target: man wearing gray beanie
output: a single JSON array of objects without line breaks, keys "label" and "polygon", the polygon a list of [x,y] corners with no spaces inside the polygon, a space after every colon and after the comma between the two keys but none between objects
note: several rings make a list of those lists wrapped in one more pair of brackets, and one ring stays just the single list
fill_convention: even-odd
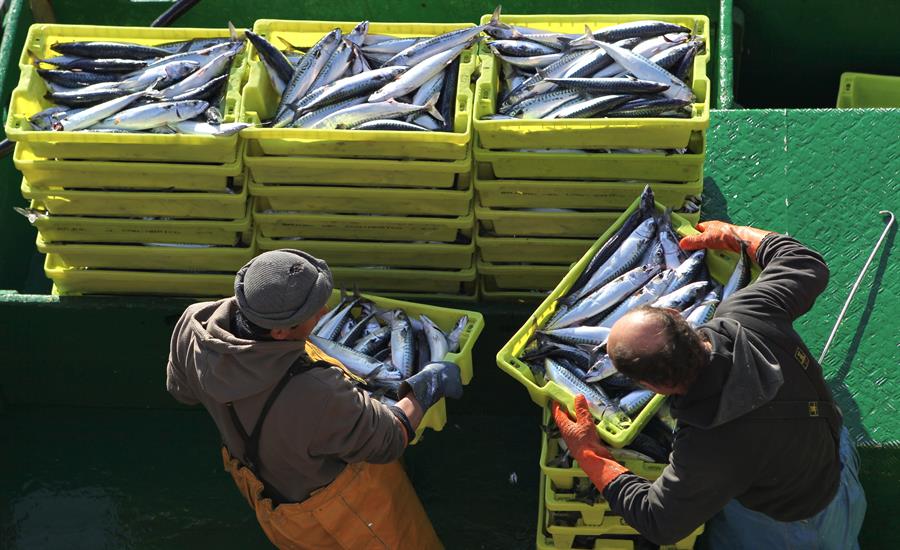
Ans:
[{"label": "man wearing gray beanie", "polygon": [[299,250],[283,249],[258,255],[236,273],[234,297],[189,306],[174,328],[167,368],[167,389],[179,402],[204,405],[221,433],[223,461],[269,539],[279,548],[331,548],[438,549],[443,548],[399,460],[426,410],[442,397],[460,397],[462,390],[458,366],[442,362],[429,364],[402,385],[400,400],[391,408],[370,397],[341,365],[306,340],[318,321],[327,311],[326,304],[333,290],[332,274],[325,262]]}]

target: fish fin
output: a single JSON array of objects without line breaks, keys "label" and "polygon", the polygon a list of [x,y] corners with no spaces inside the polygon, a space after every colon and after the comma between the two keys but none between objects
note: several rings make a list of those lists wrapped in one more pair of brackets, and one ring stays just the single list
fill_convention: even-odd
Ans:
[{"label": "fish fin", "polygon": [[497,5],[492,13],[492,15],[488,25],[495,26],[500,24],[500,18],[502,5]]},{"label": "fish fin", "polygon": [[297,51],[301,51],[301,48],[293,44],[281,36],[278,36],[278,39],[283,43],[291,50]]},{"label": "fish fin", "polygon": [[228,24],[229,33],[231,37],[231,39],[237,41],[241,40],[241,39],[235,27],[231,21],[229,21]]},{"label": "fish fin", "polygon": [[437,102],[439,98],[439,95],[433,95],[424,105],[425,109],[429,114],[442,123],[446,122],[443,116],[440,112],[436,107]]}]

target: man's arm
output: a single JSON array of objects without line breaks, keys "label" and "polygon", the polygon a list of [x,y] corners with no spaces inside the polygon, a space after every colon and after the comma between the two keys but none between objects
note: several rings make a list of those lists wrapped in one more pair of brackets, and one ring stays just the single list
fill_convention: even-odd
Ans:
[{"label": "man's arm", "polygon": [[[734,440],[736,434],[716,429],[705,433],[693,428],[683,428],[677,435],[670,462],[659,479],[652,483],[629,472],[616,477],[603,491],[613,513],[622,516],[627,523],[653,542],[661,545],[672,544],[685,538],[723,508],[731,500],[745,491],[752,475],[744,458],[731,451],[742,448],[741,441]],[[713,447],[708,444],[710,438],[718,439]]]},{"label": "man's arm", "polygon": [[197,405],[199,401],[188,382],[184,364],[178,352],[183,339],[189,339],[190,335],[184,331],[190,317],[191,306],[182,315],[173,330],[170,342],[170,350],[166,370],[166,389],[179,402],[189,405]]},{"label": "man's arm", "polygon": [[770,233],[760,243],[756,259],[763,271],[754,283],[736,293],[720,307],[719,315],[732,311],[757,316],[769,316],[781,313],[791,322],[811,310],[817,297],[824,291],[829,279],[829,271],[821,255],[788,236]]}]

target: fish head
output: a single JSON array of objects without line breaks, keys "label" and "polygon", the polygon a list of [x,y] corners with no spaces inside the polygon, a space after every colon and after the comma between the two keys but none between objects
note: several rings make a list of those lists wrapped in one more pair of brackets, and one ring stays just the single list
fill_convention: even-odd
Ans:
[{"label": "fish head", "polygon": [[184,60],[186,61],[174,62],[167,64],[163,67],[163,71],[168,80],[179,80],[199,68],[200,64],[198,62],[190,60]]}]

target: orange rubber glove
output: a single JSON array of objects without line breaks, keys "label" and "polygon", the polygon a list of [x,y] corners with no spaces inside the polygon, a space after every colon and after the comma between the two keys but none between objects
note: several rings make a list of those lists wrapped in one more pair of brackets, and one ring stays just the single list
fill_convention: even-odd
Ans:
[{"label": "orange rubber glove", "polygon": [[552,403],[552,412],[556,423],[572,455],[594,484],[601,492],[618,476],[629,471],[625,467],[615,461],[607,448],[603,445],[597,432],[593,417],[590,412],[587,401],[584,395],[580,395],[575,398],[576,421],[572,420],[565,409],[561,408],[557,402]]},{"label": "orange rubber glove", "polygon": [[740,244],[742,240],[747,246],[749,256],[755,261],[758,248],[764,237],[772,232],[747,226],[738,226],[719,221],[700,222],[696,227],[701,233],[697,235],[687,236],[681,239],[680,244],[681,248],[688,251],[706,248],[728,250],[740,253]]}]

